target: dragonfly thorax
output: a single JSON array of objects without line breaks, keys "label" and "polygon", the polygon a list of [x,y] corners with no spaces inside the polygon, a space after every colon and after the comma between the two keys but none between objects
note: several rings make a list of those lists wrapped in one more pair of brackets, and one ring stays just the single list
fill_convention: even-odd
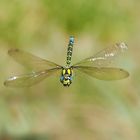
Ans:
[{"label": "dragonfly thorax", "polygon": [[72,82],[72,68],[63,68],[62,71],[60,79],[60,82],[65,86],[70,86],[70,85]]}]

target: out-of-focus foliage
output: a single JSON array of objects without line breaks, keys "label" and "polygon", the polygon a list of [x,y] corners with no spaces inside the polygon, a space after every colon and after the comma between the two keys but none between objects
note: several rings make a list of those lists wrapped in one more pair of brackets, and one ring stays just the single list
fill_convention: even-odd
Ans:
[{"label": "out-of-focus foliage", "polygon": [[[140,1],[136,0],[73,0],[69,1],[63,0],[53,0],[0,0],[0,70],[1,74],[0,79],[0,139],[16,139],[61,140],[94,140],[140,140],[140,101],[139,96],[140,90],[139,85],[140,81],[139,62],[140,57],[139,53],[140,35],[140,20],[139,16],[140,10]],[[43,58],[53,61],[59,64],[65,64],[68,39],[69,35],[76,36],[72,61],[75,62],[90,56],[110,45],[123,41],[128,44],[128,52],[118,59],[117,65],[129,71],[130,77],[120,81],[107,82],[94,79],[81,73],[75,73],[72,85],[68,88],[64,88],[59,81],[59,75],[50,77],[39,84],[29,88],[8,88],[3,85],[4,80],[11,75],[26,73],[31,72],[15,62],[7,54],[8,48],[19,48],[25,50]]]}]

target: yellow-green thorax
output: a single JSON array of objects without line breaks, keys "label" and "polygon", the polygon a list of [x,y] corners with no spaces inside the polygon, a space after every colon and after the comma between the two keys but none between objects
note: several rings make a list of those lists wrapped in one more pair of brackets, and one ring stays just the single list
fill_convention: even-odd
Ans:
[{"label": "yellow-green thorax", "polygon": [[71,67],[69,68],[62,68],[62,74],[61,72],[60,82],[65,86],[70,86],[70,85],[72,82],[73,71]]}]

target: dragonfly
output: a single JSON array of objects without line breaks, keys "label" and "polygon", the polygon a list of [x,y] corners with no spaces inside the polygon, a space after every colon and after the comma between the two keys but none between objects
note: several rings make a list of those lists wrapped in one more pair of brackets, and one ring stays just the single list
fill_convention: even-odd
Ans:
[{"label": "dragonfly", "polygon": [[64,86],[69,87],[71,84],[73,80],[74,72],[78,71],[79,72],[80,71],[90,76],[100,80],[112,81],[113,80],[118,80],[126,78],[129,76],[129,73],[125,70],[121,68],[113,67],[110,66],[118,55],[124,52],[128,49],[127,45],[123,42],[119,43],[117,43],[113,46],[106,48],[102,50],[96,54],[81,61],[73,65],[71,65],[71,61],[73,50],[74,41],[74,37],[70,36],[68,45],[67,50],[66,65],[64,66],[59,65],[55,63],[45,59],[43,59],[32,54],[19,49],[9,49],[8,53],[14,60],[23,65],[32,69],[32,70],[33,71],[28,74],[13,76],[7,79],[4,83],[5,86],[16,87],[27,87],[32,86],[38,83],[48,77],[55,74],[55,73],[59,72],[60,76],[60,81],[63,85]]}]

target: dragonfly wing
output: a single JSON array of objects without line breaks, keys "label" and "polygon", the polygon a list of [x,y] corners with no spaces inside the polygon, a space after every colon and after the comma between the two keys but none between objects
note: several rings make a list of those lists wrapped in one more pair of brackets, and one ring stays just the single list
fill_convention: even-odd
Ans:
[{"label": "dragonfly wing", "polygon": [[103,50],[99,52],[95,55],[91,57],[87,58],[76,64],[73,66],[85,66],[100,67],[105,67],[109,65],[110,65],[116,56],[117,56],[121,53],[127,50],[128,49],[126,44],[124,43],[118,43],[113,46],[108,48],[106,48]]},{"label": "dragonfly wing", "polygon": [[118,80],[123,79],[129,76],[129,73],[126,71],[120,68],[104,67],[91,67],[81,66],[77,66],[79,67],[74,67],[78,70],[79,70],[84,73],[88,74],[88,75],[93,77],[97,79],[104,80],[109,80],[107,81],[112,80]]},{"label": "dragonfly wing", "polygon": [[55,68],[57,69],[53,69],[36,72],[33,72],[29,74],[20,75],[18,76],[14,76],[6,80],[4,83],[5,86],[14,87],[28,87],[38,83],[49,76],[57,72],[58,71],[60,71],[60,69],[59,69]]},{"label": "dragonfly wing", "polygon": [[15,59],[15,61],[16,61],[21,64],[29,68],[34,70],[35,71],[39,71],[45,69],[49,69],[58,67],[62,67],[61,66],[47,60],[40,58],[29,53],[18,49],[12,49],[8,51],[8,53],[11,57]]}]

